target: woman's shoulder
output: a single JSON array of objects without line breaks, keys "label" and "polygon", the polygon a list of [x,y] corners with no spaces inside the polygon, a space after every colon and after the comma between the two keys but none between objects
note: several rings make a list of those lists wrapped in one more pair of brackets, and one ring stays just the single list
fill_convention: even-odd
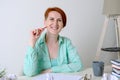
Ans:
[{"label": "woman's shoulder", "polygon": [[70,38],[69,38],[65,36],[59,36],[59,40],[64,42],[68,42],[71,41]]},{"label": "woman's shoulder", "polygon": [[59,35],[59,37],[63,39],[69,40],[71,39],[65,36]]}]

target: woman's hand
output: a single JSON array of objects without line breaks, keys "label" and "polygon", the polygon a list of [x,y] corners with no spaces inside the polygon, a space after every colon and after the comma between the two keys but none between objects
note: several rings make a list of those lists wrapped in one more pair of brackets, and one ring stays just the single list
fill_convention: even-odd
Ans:
[{"label": "woman's hand", "polygon": [[42,32],[43,32],[46,27],[42,28],[40,28],[32,30],[30,33],[30,40],[29,45],[34,48],[34,46],[37,40],[40,36]]},{"label": "woman's hand", "polygon": [[50,69],[48,69],[43,71],[42,70],[41,74],[47,73],[51,73],[53,71]]}]

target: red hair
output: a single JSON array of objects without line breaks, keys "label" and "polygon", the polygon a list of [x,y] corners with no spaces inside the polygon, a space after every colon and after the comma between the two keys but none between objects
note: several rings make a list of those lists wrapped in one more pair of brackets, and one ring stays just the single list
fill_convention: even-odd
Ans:
[{"label": "red hair", "polygon": [[51,7],[53,8],[49,8],[46,10],[44,16],[46,20],[48,16],[48,15],[51,11],[55,11],[59,13],[60,13],[60,14],[62,17],[63,23],[63,27],[67,26],[66,25],[67,18],[65,12],[61,9],[57,7]]}]

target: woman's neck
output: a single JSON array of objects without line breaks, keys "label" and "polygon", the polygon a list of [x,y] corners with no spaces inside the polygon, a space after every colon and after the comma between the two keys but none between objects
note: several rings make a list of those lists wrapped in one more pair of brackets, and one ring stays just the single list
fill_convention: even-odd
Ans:
[{"label": "woman's neck", "polygon": [[51,35],[47,33],[46,36],[46,40],[47,44],[56,44],[58,41],[58,35]]}]

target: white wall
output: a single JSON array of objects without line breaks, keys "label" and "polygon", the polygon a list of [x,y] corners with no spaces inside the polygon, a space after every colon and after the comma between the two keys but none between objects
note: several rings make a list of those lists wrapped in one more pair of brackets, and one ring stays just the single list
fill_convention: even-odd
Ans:
[{"label": "white wall", "polygon": [[[23,65],[24,58],[28,42],[29,37],[29,33],[31,29],[35,28],[40,26],[41,28],[43,25],[43,21],[44,19],[43,14],[44,16],[44,11],[49,7],[56,6],[61,7],[66,13],[68,17],[68,22],[66,27],[61,33],[61,35],[64,35],[68,37],[72,40],[73,44],[75,45],[79,52],[85,68],[90,67],[94,59],[100,35],[101,32],[104,19],[104,15],[102,15],[102,10],[103,0],[55,0],[0,0],[0,65],[4,66],[7,70],[8,73],[14,73],[18,74],[21,72]],[[115,44],[114,28],[113,25],[108,29],[107,33],[107,37],[106,37],[104,46],[112,45],[113,47]],[[109,59],[114,58],[116,58],[116,54],[110,54],[112,53],[105,54],[105,51],[102,55],[101,60],[103,60],[107,63],[109,63]]]}]

